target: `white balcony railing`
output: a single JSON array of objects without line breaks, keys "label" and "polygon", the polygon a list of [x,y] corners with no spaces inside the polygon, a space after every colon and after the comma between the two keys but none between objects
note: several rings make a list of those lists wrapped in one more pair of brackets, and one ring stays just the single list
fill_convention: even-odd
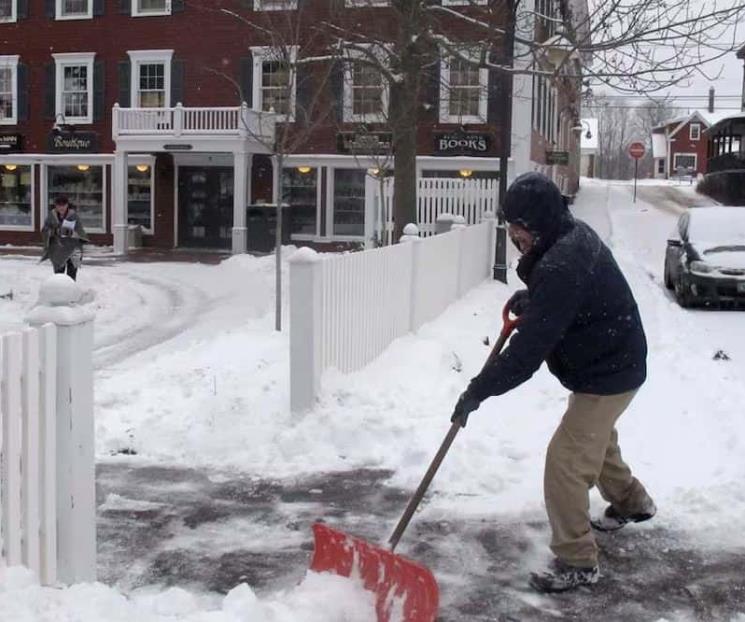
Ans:
[{"label": "white balcony railing", "polygon": [[265,141],[273,140],[274,133],[275,115],[250,109],[247,105],[232,107],[209,107],[187,108],[180,105],[169,108],[123,108],[115,105],[113,110],[112,131],[114,140],[120,137],[151,137],[156,136],[171,137],[192,136],[196,135],[218,137],[245,137]]}]

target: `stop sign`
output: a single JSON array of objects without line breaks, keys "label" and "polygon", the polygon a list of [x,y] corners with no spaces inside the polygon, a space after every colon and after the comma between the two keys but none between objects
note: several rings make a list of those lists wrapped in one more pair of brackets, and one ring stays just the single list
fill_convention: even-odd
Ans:
[{"label": "stop sign", "polygon": [[643,143],[639,142],[634,142],[629,145],[628,150],[629,155],[633,158],[637,159],[641,159],[645,154],[645,147]]}]

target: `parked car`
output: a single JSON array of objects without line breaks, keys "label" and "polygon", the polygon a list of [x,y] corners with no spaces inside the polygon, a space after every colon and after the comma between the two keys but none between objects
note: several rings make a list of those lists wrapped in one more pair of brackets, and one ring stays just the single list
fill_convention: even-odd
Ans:
[{"label": "parked car", "polygon": [[664,281],[667,288],[673,290],[677,301],[683,308],[698,304],[733,306],[745,303],[745,207],[731,207],[717,206],[692,209],[680,216],[676,230],[667,243],[664,270]]}]

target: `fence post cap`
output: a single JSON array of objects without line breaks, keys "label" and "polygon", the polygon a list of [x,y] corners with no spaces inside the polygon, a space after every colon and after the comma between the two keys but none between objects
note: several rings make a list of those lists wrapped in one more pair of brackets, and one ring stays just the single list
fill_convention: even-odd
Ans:
[{"label": "fence post cap", "polygon": [[489,210],[483,212],[482,217],[483,220],[490,220],[495,218],[495,213]]},{"label": "fence post cap", "polygon": [[314,263],[320,260],[320,255],[314,250],[309,247],[301,247],[288,259],[289,263],[294,264],[301,264]]},{"label": "fence post cap", "polygon": [[451,222],[455,221],[456,217],[452,214],[447,212],[443,212],[438,215],[436,221],[439,222]]},{"label": "fence post cap", "polygon": [[60,326],[73,326],[94,320],[94,313],[79,305],[83,298],[83,291],[77,283],[64,274],[57,274],[50,277],[43,282],[40,289],[38,305],[31,310],[25,320],[32,326],[39,326],[50,323]]},{"label": "fence post cap", "polygon": [[454,225],[466,225],[467,223],[466,219],[461,215],[458,215],[453,217],[453,221]]},{"label": "fence post cap", "polygon": [[403,229],[403,236],[419,236],[419,229],[416,224],[412,223],[408,223]]}]

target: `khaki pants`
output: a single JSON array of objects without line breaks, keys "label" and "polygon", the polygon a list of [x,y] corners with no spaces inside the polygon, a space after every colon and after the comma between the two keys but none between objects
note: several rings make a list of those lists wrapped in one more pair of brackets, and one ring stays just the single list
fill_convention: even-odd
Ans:
[{"label": "khaki pants", "polygon": [[597,564],[597,548],[590,524],[589,507],[589,490],[596,484],[603,497],[623,515],[630,515],[641,511],[648,497],[644,487],[632,476],[631,471],[622,459],[615,424],[632,400],[636,391],[608,396],[574,393],[569,397],[567,410],[548,447],[546,458],[544,485],[545,502],[552,531],[551,549],[560,560],[572,566],[590,567]]}]

